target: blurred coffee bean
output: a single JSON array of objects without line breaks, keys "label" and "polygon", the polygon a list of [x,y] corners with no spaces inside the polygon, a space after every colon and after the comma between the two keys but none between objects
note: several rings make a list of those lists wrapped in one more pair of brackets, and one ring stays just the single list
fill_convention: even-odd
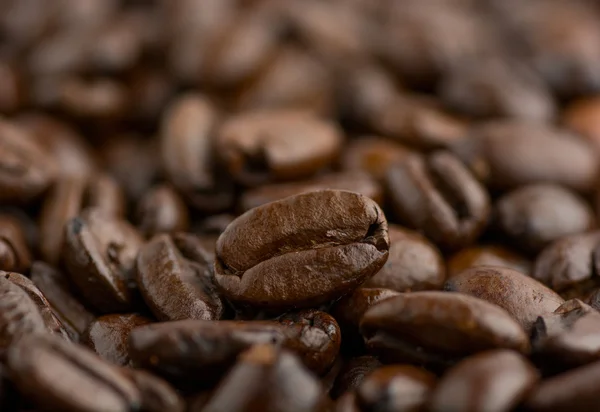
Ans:
[{"label": "blurred coffee bean", "polygon": [[529,333],[538,316],[542,316],[554,312],[564,301],[559,295],[534,279],[510,268],[491,266],[480,266],[468,269],[461,273],[448,279],[444,287],[445,290],[468,294],[492,303],[504,309]]},{"label": "blurred coffee bean", "polygon": [[462,250],[452,256],[447,262],[448,276],[450,278],[472,267],[485,266],[495,266],[506,267],[520,272],[526,275],[530,273],[532,264],[526,257],[506,247],[498,245],[487,245],[483,246],[473,246]]},{"label": "blurred coffee bean", "polygon": [[401,292],[405,292],[435,289],[441,289],[446,277],[443,257],[436,247],[420,234],[396,225],[389,225],[390,250],[388,260],[379,272],[365,282],[362,287],[373,288],[386,288]]},{"label": "blurred coffee bean", "polygon": [[404,362],[440,366],[450,365],[464,357],[488,349],[503,348],[512,349],[525,353],[529,353],[529,340],[521,326],[503,309],[486,301],[463,294],[433,291],[426,291],[403,294],[384,300],[369,309],[362,318],[361,328],[368,350],[382,357],[385,362]]},{"label": "blurred coffee bean", "polygon": [[556,183],[578,191],[588,192],[595,187],[600,165],[600,161],[590,143],[565,131],[546,124],[511,120],[482,123],[474,129],[470,138],[457,143],[452,150],[472,169],[476,176],[490,187],[503,190],[510,189],[533,183]]},{"label": "blurred coffee bean", "polygon": [[130,361],[129,354],[129,336],[132,329],[152,322],[151,320],[142,316],[135,314],[128,314],[124,315],[114,314],[102,316],[92,321],[82,337],[82,342],[99,355],[103,359],[112,364],[123,366],[129,366]]},{"label": "blurred coffee bean", "polygon": [[524,398],[539,379],[538,373],[532,365],[518,353],[506,350],[495,350],[481,353],[468,358],[446,372],[432,394],[428,409],[432,412],[445,411],[443,412],[464,411],[509,412],[519,405]]},{"label": "blurred coffee bean", "polygon": [[59,86],[59,106],[68,113],[76,117],[92,120],[114,120],[124,117],[129,109],[130,104],[128,91],[123,84],[111,79],[103,78],[86,81],[82,79],[71,77],[63,81]]},{"label": "blurred coffee bean", "polygon": [[600,99],[597,94],[590,97],[578,99],[570,103],[564,110],[562,118],[565,127],[581,135],[590,141],[595,148],[600,149]]},{"label": "blurred coffee bean", "polygon": [[136,219],[138,222],[138,227],[143,234],[148,237],[156,234],[182,231],[186,231],[189,226],[189,213],[186,205],[177,192],[167,185],[162,185],[151,188],[139,201],[136,212]]},{"label": "blurred coffee bean", "polygon": [[414,155],[388,170],[387,185],[392,211],[402,225],[421,231],[443,249],[457,249],[474,242],[485,228],[490,212],[490,200],[486,190],[462,164],[458,159],[448,152],[438,152],[426,157]]},{"label": "blurred coffee bean", "polygon": [[160,378],[142,370],[124,368],[120,370],[124,376],[130,379],[136,387],[140,393],[141,401],[141,410],[144,412],[185,412],[185,402],[174,388],[173,388],[165,381]]},{"label": "blurred coffee bean", "polygon": [[563,187],[550,184],[535,184],[533,185],[523,186],[503,196],[496,202],[495,223],[499,229],[512,243],[526,251],[535,253],[540,251],[554,241],[565,236],[585,232],[594,228],[596,223],[592,210],[583,198]]},{"label": "blurred coffee bean", "polygon": [[217,243],[215,266],[215,276],[218,287],[226,298],[238,305],[277,310],[314,306],[334,300],[350,292],[378,271],[388,259],[389,242],[387,222],[381,210],[374,201],[357,193],[329,190],[324,190],[293,196],[258,207],[247,212],[231,223],[221,235]]},{"label": "blurred coffee bean", "polygon": [[373,356],[366,355],[350,359],[346,362],[345,362],[335,382],[335,384],[331,392],[332,398],[335,399],[339,398],[344,393],[353,391],[358,388],[365,379],[368,376],[375,370],[382,366],[381,362]]},{"label": "blurred coffee bean", "polygon": [[132,225],[126,221],[110,215],[96,209],[86,209],[67,223],[65,240],[64,259],[70,278],[87,301],[102,313],[120,312],[131,310],[134,305],[136,287],[134,269],[136,256],[143,243],[142,237]]},{"label": "blurred coffee bean", "polygon": [[0,213],[0,270],[14,272],[25,272],[30,269],[32,256],[25,235],[24,230],[19,220],[7,214]]},{"label": "blurred coffee bean", "polygon": [[218,129],[216,144],[217,151],[231,176],[240,183],[247,186],[254,186],[272,181],[291,180],[309,176],[330,165],[336,160],[343,142],[343,135],[334,123],[319,119],[308,112],[279,109],[246,112],[230,118]]},{"label": "blurred coffee bean", "polygon": [[25,82],[21,72],[9,62],[0,59],[0,114],[6,114],[14,112],[20,108],[25,103],[26,95]]},{"label": "blurred coffee bean", "polygon": [[359,193],[372,199],[379,204],[383,205],[383,190],[379,183],[367,174],[359,171],[349,172],[331,173],[304,181],[285,183],[270,184],[247,190],[242,196],[240,200],[242,211],[247,211],[253,208],[291,196],[318,190],[324,190],[328,189],[349,191]]},{"label": "blurred coffee bean", "polygon": [[145,301],[155,316],[160,320],[173,320],[194,319],[217,320],[223,316],[224,310],[224,305],[216,289],[212,267],[212,263],[207,260],[210,256],[207,251],[197,251],[196,256],[190,256],[189,251],[180,249],[170,236],[162,234],[154,237],[147,243],[141,247],[137,256],[137,284]]}]

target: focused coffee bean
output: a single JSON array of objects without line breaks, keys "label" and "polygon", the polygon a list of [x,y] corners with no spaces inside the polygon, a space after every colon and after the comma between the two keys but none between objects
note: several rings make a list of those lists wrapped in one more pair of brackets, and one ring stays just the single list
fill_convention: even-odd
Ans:
[{"label": "focused coffee bean", "polygon": [[152,322],[150,319],[136,314],[129,314],[125,315],[115,314],[102,316],[92,321],[87,329],[81,338],[83,344],[87,346],[99,355],[103,359],[112,364],[123,366],[129,366],[130,362],[129,351],[129,336],[131,331],[135,328]]},{"label": "focused coffee bean", "polygon": [[421,231],[431,240],[446,249],[456,249],[471,243],[479,236],[485,227],[490,213],[490,201],[486,191],[464,166],[452,155],[446,152],[438,152],[426,158],[413,156],[388,171],[387,184],[394,215],[406,226]]},{"label": "focused coffee bean", "polygon": [[161,233],[168,233],[182,231],[186,231],[189,226],[189,214],[186,205],[177,193],[170,186],[162,185],[152,189],[138,202],[136,213],[136,219],[138,223],[138,227],[143,234],[147,236],[151,236]]},{"label": "focused coffee bean", "polygon": [[433,392],[429,401],[429,410],[433,412],[442,411],[447,412],[462,411],[509,412],[519,405],[539,379],[538,373],[535,369],[526,359],[516,352],[505,350],[495,350],[479,353],[461,362],[446,372]]},{"label": "focused coffee bean", "polygon": [[7,365],[13,380],[21,392],[25,394],[44,410],[67,410],[128,412],[139,409],[141,402],[140,393],[133,383],[120,373],[118,369],[103,361],[90,351],[84,348],[49,335],[31,335],[20,340],[11,346],[7,356]]},{"label": "focused coffee bean", "polygon": [[134,270],[136,254],[143,243],[142,237],[132,225],[126,221],[94,209],[89,209],[82,212],[67,223],[66,228],[64,259],[70,278],[87,300],[99,311],[105,313],[125,311],[134,307],[135,291]]},{"label": "focused coffee bean", "polygon": [[566,189],[559,186],[547,184],[524,186],[501,197],[496,204],[496,223],[503,234],[507,236],[514,243],[529,252],[538,252],[553,241],[565,236],[587,231],[593,228],[596,224],[592,210],[583,199]]},{"label": "focused coffee bean", "polygon": [[526,275],[530,273],[532,264],[526,257],[506,247],[498,245],[486,245],[484,246],[475,246],[463,249],[459,252],[453,255],[448,261],[448,278],[452,277],[472,267],[483,266],[495,266],[506,267],[520,272]]},{"label": "focused coffee bean", "polygon": [[[325,190],[293,196],[250,210],[231,223],[221,235],[217,243],[215,266],[215,278],[221,292],[235,304],[277,310],[314,306],[334,300],[350,292],[378,271],[388,258],[389,241],[386,220],[381,210],[374,201],[356,193],[330,190]],[[237,252],[244,249],[243,255]]]},{"label": "focused coffee bean", "polygon": [[19,272],[24,272],[30,269],[31,263],[31,253],[22,224],[15,218],[7,214],[0,214],[0,270]]},{"label": "focused coffee bean", "polygon": [[383,300],[368,310],[363,317],[360,326],[368,350],[380,356],[387,362],[404,362],[437,366],[446,366],[474,353],[489,349],[501,348],[512,349],[527,354],[530,348],[528,337],[520,325],[502,308],[477,298],[459,293],[452,293],[436,291],[428,291],[403,294]]},{"label": "focused coffee bean", "polygon": [[458,292],[474,296],[494,304],[506,310],[528,333],[538,317],[551,313],[565,302],[560,296],[539,282],[519,272],[508,268],[491,266],[481,266],[468,269],[461,273],[447,280],[443,290]]}]

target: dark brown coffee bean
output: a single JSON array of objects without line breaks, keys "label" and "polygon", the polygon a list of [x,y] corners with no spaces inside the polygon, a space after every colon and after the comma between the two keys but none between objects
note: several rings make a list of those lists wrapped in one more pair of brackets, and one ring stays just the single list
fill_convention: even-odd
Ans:
[{"label": "dark brown coffee bean", "polygon": [[94,319],[94,315],[87,310],[74,294],[65,275],[42,262],[38,261],[33,263],[31,271],[31,279],[35,285],[43,293],[45,298],[49,301],[54,314],[55,314],[67,331],[72,340],[77,341]]},{"label": "dark brown coffee bean", "polygon": [[156,186],[144,195],[140,200],[137,206],[136,217],[140,231],[147,236],[152,236],[159,233],[168,233],[188,230],[189,224],[189,215],[187,207],[177,192],[167,185]]},{"label": "dark brown coffee bean", "polygon": [[342,154],[340,163],[343,170],[350,171],[363,171],[368,173],[379,181],[384,181],[388,170],[393,164],[398,164],[408,157],[412,152],[410,149],[390,139],[373,136],[368,136],[357,139],[351,140],[346,146]]},{"label": "dark brown coffee bean", "polygon": [[508,236],[513,243],[530,252],[538,252],[555,240],[565,236],[587,231],[593,228],[596,224],[592,210],[585,201],[574,193],[562,187],[548,184],[538,184],[521,187],[501,197],[496,204],[496,223],[504,235]]},{"label": "dark brown coffee bean", "polygon": [[597,395],[599,389],[600,375],[600,362],[594,363],[580,367],[542,381],[532,392],[528,397],[525,403],[527,410],[534,412],[580,412],[596,410],[600,407],[600,401]]},{"label": "dark brown coffee bean", "polygon": [[267,412],[319,412],[323,410],[324,398],[320,384],[301,364],[297,358],[288,352],[276,349],[275,347],[264,344],[255,346],[241,355],[239,361],[220,384],[211,399],[202,411],[206,412],[229,411],[236,412],[259,410]]},{"label": "dark brown coffee bean", "polygon": [[192,94],[183,96],[174,102],[166,112],[162,120],[161,139],[162,164],[171,183],[197,208],[211,212],[217,211],[228,208],[233,203],[233,195],[231,186],[219,171],[220,167],[216,162],[214,148],[214,134],[218,119],[218,114],[208,100],[201,96]]},{"label": "dark brown coffee bean", "polygon": [[600,283],[600,278],[597,277],[600,272],[600,232],[592,232],[592,233],[572,235],[560,239],[547,246],[538,256],[532,273],[532,277],[547,285],[557,292],[568,295],[581,296]]},{"label": "dark brown coffee bean", "polygon": [[509,412],[519,405],[539,378],[538,372],[527,360],[517,353],[505,350],[496,350],[477,354],[464,360],[448,371],[443,377],[433,392],[429,404],[429,411],[434,412],[475,411],[496,412]]},{"label": "dark brown coffee bean", "polygon": [[525,257],[512,250],[500,245],[490,245],[488,246],[475,246],[463,249],[451,257],[448,262],[448,278],[452,277],[472,267],[485,266],[495,266],[506,267],[520,272],[524,274],[529,274],[531,270],[531,262]]},{"label": "dark brown coffee bean", "polygon": [[104,362],[89,350],[49,335],[33,335],[24,338],[13,344],[8,352],[7,363],[11,376],[18,389],[43,410],[88,411],[102,411],[127,412],[138,409],[141,403],[140,394],[134,384],[120,374],[118,369]]},{"label": "dark brown coffee bean", "polygon": [[320,120],[308,112],[277,109],[245,113],[231,118],[219,128],[216,144],[217,150],[231,175],[239,182],[248,186],[254,186],[271,181],[296,179],[309,176],[333,163],[341,148],[343,137],[335,124]]},{"label": "dark brown coffee bean", "polygon": [[241,198],[240,202],[242,211],[246,211],[259,206],[291,196],[314,191],[331,189],[332,190],[341,190],[359,193],[374,200],[379,204],[383,204],[383,188],[372,178],[368,174],[360,172],[343,172],[328,174],[308,180],[288,183],[284,183],[265,185],[246,191]]},{"label": "dark brown coffee bean", "polygon": [[598,122],[600,110],[600,99],[596,94],[595,96],[580,98],[568,104],[563,113],[562,120],[566,128],[568,128],[589,140],[590,142],[597,150],[600,149],[600,122]]},{"label": "dark brown coffee bean", "polygon": [[[238,354],[255,344],[267,343],[281,345],[295,352],[307,366],[319,373],[326,372],[336,358],[340,344],[340,335],[339,328],[333,318],[325,313],[314,311],[306,311],[295,314],[286,315],[279,319],[271,321],[204,321],[190,320],[160,323],[137,328],[132,331],[130,337],[130,354],[135,364],[150,368],[170,378],[177,380],[194,377],[200,384],[215,382],[235,360]],[[197,377],[200,372],[202,378]]]},{"label": "dark brown coffee bean", "polygon": [[501,189],[511,189],[532,183],[556,183],[578,191],[589,191],[595,187],[600,165],[592,146],[587,142],[565,131],[544,124],[506,120],[483,124],[474,130],[473,136],[455,145],[455,151],[464,162],[469,165],[477,177],[491,187]]},{"label": "dark brown coffee bean", "polygon": [[49,302],[43,294],[30,279],[18,273],[10,273],[0,271],[0,276],[4,277],[20,287],[26,293],[36,306],[43,320],[48,332],[58,335],[67,340],[70,340],[67,330],[63,326],[61,321],[57,318],[52,309]]},{"label": "dark brown coffee bean", "polygon": [[436,377],[432,373],[410,365],[392,365],[382,367],[369,374],[360,385],[356,391],[356,401],[363,411],[377,410],[383,412],[417,412],[423,410],[429,396],[436,383]]},{"label": "dark brown coffee bean", "polygon": [[469,269],[447,280],[444,289],[471,295],[492,303],[504,309],[529,333],[537,317],[551,313],[559,307],[564,301],[560,296],[539,282],[517,271],[505,267],[482,266]]},{"label": "dark brown coffee bean", "polygon": [[457,158],[447,152],[438,152],[428,157],[412,156],[388,171],[387,183],[393,212],[402,224],[421,231],[438,245],[446,249],[457,249],[472,243],[481,233],[485,227],[490,213],[490,201],[486,191]]},{"label": "dark brown coffee bean", "polygon": [[94,209],[88,209],[69,221],[66,226],[66,231],[64,257],[66,266],[71,279],[88,302],[101,312],[106,313],[125,311],[130,310],[134,304],[134,298],[133,293],[135,289],[134,273],[135,259],[139,249],[143,243],[142,237],[128,222]]},{"label": "dark brown coffee bean", "polygon": [[31,254],[23,226],[19,220],[7,214],[0,214],[0,270],[19,272],[24,272],[28,271],[31,265]]},{"label": "dark brown coffee bean", "polygon": [[4,276],[0,276],[0,357],[11,344],[11,343],[27,335],[34,334],[43,334],[46,330],[44,320],[37,306],[24,290],[15,283],[11,281]]},{"label": "dark brown coffee bean", "polygon": [[129,353],[129,336],[132,329],[152,322],[150,319],[136,314],[132,314],[122,315],[116,314],[102,316],[91,322],[88,328],[81,338],[82,342],[99,355],[103,359],[110,363],[122,366],[128,366],[130,362]]},{"label": "dark brown coffee bean", "polygon": [[388,258],[389,241],[385,216],[375,202],[359,194],[341,191],[325,190],[298,195],[252,209],[233,221],[218,239],[216,252],[215,275],[218,286],[226,297],[237,304],[280,310],[297,307],[310,307],[336,299],[351,291],[379,270]]},{"label": "dark brown coffee bean", "polygon": [[25,80],[19,70],[8,62],[0,60],[0,77],[2,81],[0,88],[0,113],[9,113],[17,110],[25,103],[26,95]]},{"label": "dark brown coffee bean", "polygon": [[126,368],[122,368],[121,373],[132,381],[140,393],[141,403],[141,411],[146,412],[185,412],[185,402],[177,392],[166,382],[160,378],[153,375],[142,370],[137,370]]},{"label": "dark brown coffee bean", "polygon": [[97,174],[90,176],[87,183],[84,201],[83,203],[84,207],[93,208],[100,210],[107,214],[119,217],[125,216],[126,210],[126,200],[122,190],[116,181],[108,175],[104,174]]},{"label": "dark brown coffee bean", "polygon": [[359,387],[360,385],[371,372],[382,366],[381,362],[376,358],[372,356],[360,356],[349,360],[344,364],[335,382],[335,384],[331,392],[332,398],[336,399],[347,392],[353,391]]},{"label": "dark brown coffee bean", "polygon": [[513,349],[525,353],[529,351],[528,337],[516,321],[503,309],[487,302],[464,294],[432,291],[403,294],[385,300],[369,309],[365,314],[361,322],[361,330],[369,350],[382,356],[387,361],[418,363],[437,365],[444,365],[452,363],[468,355],[488,349],[501,348]]},{"label": "dark brown coffee bean", "polygon": [[535,353],[539,355],[541,360],[546,363],[553,362],[568,366],[578,366],[593,362],[600,359],[600,313],[577,299],[573,299],[566,302],[553,313],[539,317],[534,325],[532,345]]},{"label": "dark brown coffee bean", "polygon": [[73,116],[87,120],[100,120],[104,121],[117,119],[125,117],[132,102],[130,101],[127,89],[124,84],[111,78],[105,78],[85,79],[74,76],[71,76],[61,81],[59,85],[58,98],[58,104],[61,109]]},{"label": "dark brown coffee bean", "polygon": [[[224,306],[216,289],[211,261],[205,260],[211,256],[204,251],[179,249],[170,236],[163,234],[156,236],[141,248],[137,257],[137,282],[142,296],[156,317],[160,320],[173,320],[194,319],[217,320],[223,316]],[[195,252],[197,256],[189,256]]]},{"label": "dark brown coffee bean", "polygon": [[396,225],[389,225],[390,250],[388,260],[382,269],[364,283],[362,287],[375,288],[386,288],[401,292],[418,291],[422,290],[441,289],[445,280],[445,269],[442,255],[433,244],[420,234]]},{"label": "dark brown coffee bean", "polygon": [[52,158],[27,134],[22,130],[5,120],[0,119],[0,200],[4,202],[14,202],[21,203],[30,201],[41,194],[51,183],[57,172],[56,166]]}]

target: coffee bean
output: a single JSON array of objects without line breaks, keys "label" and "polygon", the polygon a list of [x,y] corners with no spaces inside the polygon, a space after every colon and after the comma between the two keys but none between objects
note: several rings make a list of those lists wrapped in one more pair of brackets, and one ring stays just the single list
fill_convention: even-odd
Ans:
[{"label": "coffee bean", "polygon": [[159,233],[167,233],[187,230],[189,226],[189,214],[186,205],[177,193],[169,186],[164,185],[154,187],[141,198],[137,206],[136,215],[136,219],[138,222],[138,227],[143,234],[147,236],[152,236]]},{"label": "coffee bean", "polygon": [[131,314],[123,315],[115,314],[102,316],[92,321],[82,337],[82,342],[99,355],[103,359],[112,364],[123,366],[128,366],[130,362],[129,353],[129,336],[132,329],[152,322],[151,320],[142,316],[135,314]]},{"label": "coffee bean", "polygon": [[203,319],[208,320],[220,319],[224,312],[224,305],[216,289],[211,264],[206,260],[207,252],[202,256],[192,256],[184,250],[179,249],[169,236],[164,234],[156,236],[140,248],[137,258],[137,281],[142,296],[156,317],[161,320]]},{"label": "coffee bean", "polygon": [[485,227],[490,211],[490,201],[486,191],[456,157],[446,152],[438,152],[428,157],[412,156],[388,171],[387,184],[393,211],[400,223],[423,232],[427,237],[446,249],[456,249],[471,243],[479,236]]},{"label": "coffee bean", "polygon": [[448,277],[450,278],[472,267],[485,266],[495,266],[506,267],[520,272],[524,274],[529,274],[531,270],[531,262],[524,256],[504,246],[496,245],[486,245],[484,246],[475,246],[464,249],[452,256],[448,262]]},{"label": "coffee bean", "polygon": [[563,113],[563,122],[566,127],[588,139],[596,149],[600,149],[600,125],[598,122],[598,112],[600,109],[600,100],[597,96],[585,97],[575,100],[567,105]]},{"label": "coffee bean", "polygon": [[253,347],[241,355],[239,361],[220,384],[211,399],[203,410],[204,412],[262,410],[266,412],[288,412],[321,411],[324,399],[319,383],[301,364],[297,358],[288,352],[277,349],[270,345],[262,344]]},{"label": "coffee bean", "polygon": [[315,306],[336,299],[352,290],[379,270],[387,260],[389,244],[386,221],[382,211],[372,200],[351,192],[326,190],[294,196],[250,210],[232,222],[218,239],[215,264],[215,278],[220,289],[225,296],[236,304],[280,310],[297,307]]},{"label": "coffee bean", "polygon": [[179,394],[165,381],[151,374],[141,370],[122,368],[121,373],[132,381],[140,393],[141,403],[141,410],[145,412],[183,412],[185,409],[185,403]]},{"label": "coffee bean", "polygon": [[368,350],[381,356],[388,362],[405,362],[438,366],[448,365],[459,360],[463,357],[488,349],[501,348],[513,349],[527,354],[529,350],[529,342],[526,334],[516,321],[504,310],[483,300],[462,294],[434,291],[403,294],[384,300],[369,309],[363,317],[360,325]]},{"label": "coffee bean", "polygon": [[143,242],[142,238],[132,225],[128,222],[94,209],[88,209],[69,221],[66,226],[66,232],[64,258],[71,279],[86,299],[99,311],[106,313],[126,311],[134,306],[134,298],[133,294],[135,289],[134,273],[135,258]]},{"label": "coffee bean", "polygon": [[117,412],[137,410],[141,404],[140,393],[131,381],[120,374],[117,368],[109,365],[88,350],[50,335],[31,335],[20,340],[11,346],[7,356],[7,365],[12,378],[18,388],[44,410],[111,411]]},{"label": "coffee bean", "polygon": [[551,313],[561,305],[564,301],[560,296],[542,284],[529,277],[509,268],[489,266],[481,266],[469,269],[447,280],[444,289],[448,291],[453,291],[468,294],[495,304],[504,309],[529,333],[537,317]]},{"label": "coffee bean", "polygon": [[380,361],[375,357],[366,355],[350,359],[343,366],[335,382],[335,384],[331,392],[332,398],[336,399],[346,392],[351,392],[358,388],[368,375],[382,365]]},{"label": "coffee bean", "polygon": [[429,410],[433,412],[472,411],[501,412],[514,410],[521,402],[538,380],[538,373],[532,365],[518,353],[506,350],[495,350],[479,353],[461,362],[447,372],[443,377],[433,392],[429,404]]},{"label": "coffee bean", "polygon": [[[496,204],[496,222],[501,232],[517,245],[529,252],[538,252],[553,241],[565,236],[591,230],[596,224],[592,210],[584,200],[570,191],[559,186],[544,184],[524,186],[509,193],[499,199]],[[552,220],[552,225],[547,223]]]},{"label": "coffee bean", "polygon": [[228,120],[219,128],[216,147],[230,174],[239,182],[249,187],[275,180],[290,180],[310,176],[333,162],[341,148],[343,138],[341,133],[335,125],[318,119],[307,112],[282,110],[278,109],[244,113]]},{"label": "coffee bean", "polygon": [[441,289],[445,280],[445,270],[443,258],[441,254],[434,245],[421,235],[415,232],[396,225],[389,225],[390,250],[388,260],[379,272],[365,282],[362,286],[370,288],[387,288],[400,292],[404,292],[437,289]]},{"label": "coffee bean", "polygon": [[23,226],[19,220],[7,214],[0,214],[0,270],[9,271],[22,272],[29,271],[31,264],[31,253]]}]

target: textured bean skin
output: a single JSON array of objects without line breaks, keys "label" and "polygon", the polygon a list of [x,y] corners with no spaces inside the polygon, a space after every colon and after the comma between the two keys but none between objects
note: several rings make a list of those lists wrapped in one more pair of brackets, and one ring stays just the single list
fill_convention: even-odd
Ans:
[{"label": "textured bean skin", "polygon": [[[335,299],[349,292],[380,269],[388,258],[389,240],[387,230],[387,222],[381,210],[372,200],[351,192],[327,190],[294,196],[248,211],[230,224],[220,237],[217,243],[215,266],[215,279],[222,293],[233,302],[244,305],[279,309],[312,306]],[[246,251],[243,256],[237,253],[241,247]]]}]

